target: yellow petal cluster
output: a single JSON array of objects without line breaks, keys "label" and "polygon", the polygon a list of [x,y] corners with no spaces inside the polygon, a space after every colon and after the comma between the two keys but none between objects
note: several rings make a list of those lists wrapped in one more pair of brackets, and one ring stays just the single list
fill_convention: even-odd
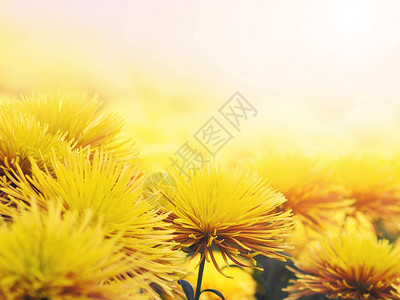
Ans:
[{"label": "yellow petal cluster", "polygon": [[104,103],[95,96],[90,98],[87,94],[77,93],[37,93],[29,95],[23,95],[20,99],[16,99],[8,102],[7,105],[27,115],[32,115],[39,121],[47,126],[49,134],[63,133],[66,139],[72,141],[77,148],[89,146],[93,149],[102,148],[112,152],[117,152],[119,157],[124,157],[129,158],[137,155],[136,151],[132,148],[132,144],[124,134],[122,129],[124,124],[123,120],[119,114],[110,113],[105,110]]},{"label": "yellow petal cluster", "polygon": [[295,266],[292,270],[296,276],[295,280],[290,281],[291,285],[285,289],[290,293],[287,299],[295,299],[316,294],[321,294],[331,298],[363,300],[361,299],[393,299],[400,276],[400,248],[396,247],[387,240],[376,237],[375,233],[364,229],[357,222],[353,222],[342,230],[333,230],[316,240],[308,243],[305,254],[301,260],[295,261]]},{"label": "yellow petal cluster", "polygon": [[50,133],[48,125],[40,122],[34,116],[25,114],[20,111],[12,109],[6,106],[0,106],[0,174],[3,178],[3,182],[8,180],[3,177],[8,174],[12,174],[17,165],[21,168],[24,174],[30,174],[31,170],[30,159],[34,159],[40,167],[49,162],[53,154],[60,156],[63,150],[63,146],[71,145],[71,143],[67,143],[64,135],[59,132]]},{"label": "yellow petal cluster", "polygon": [[113,254],[121,247],[116,238],[105,239],[105,233],[101,224],[91,222],[92,212],[88,211],[85,215],[79,218],[77,213],[73,212],[63,215],[61,207],[50,203],[47,212],[41,212],[35,204],[30,211],[22,211],[19,216],[16,216],[12,224],[4,223],[0,224],[0,298],[13,300],[24,299],[53,299],[57,300],[82,299],[126,299],[127,290],[123,284],[108,281],[128,268],[121,258],[121,254]]},{"label": "yellow petal cluster", "polygon": [[[174,280],[180,272],[179,265],[182,259],[182,255],[172,249],[176,246],[173,240],[173,231],[170,225],[164,221],[168,215],[159,213],[148,202],[141,199],[142,177],[136,162],[122,164],[102,150],[93,151],[88,150],[66,150],[62,160],[53,157],[51,165],[54,170],[54,175],[47,171],[42,171],[32,160],[32,176],[28,177],[21,175],[15,186],[3,190],[11,198],[15,207],[30,207],[30,199],[38,199],[38,205],[46,210],[50,199],[58,199],[63,205],[65,211],[77,211],[81,216],[88,210],[93,211],[92,218],[93,223],[101,219],[107,237],[119,236],[120,241],[123,246],[121,250],[124,254],[124,259],[130,261],[130,269],[125,273],[119,276],[119,280],[127,280],[131,279],[143,281],[143,287],[150,293],[154,293],[150,285],[156,284],[168,292],[174,284]],[[9,207],[5,205],[3,214],[11,214]]]},{"label": "yellow petal cluster", "polygon": [[226,264],[228,264],[228,259],[241,266],[247,266],[236,258],[240,256],[254,260],[254,256],[261,255],[285,261],[286,257],[283,251],[291,248],[290,244],[284,240],[291,234],[293,224],[290,210],[284,211],[278,211],[278,207],[283,204],[286,200],[282,195],[268,185],[266,181],[254,174],[236,169],[224,169],[214,166],[208,166],[200,171],[192,173],[191,180],[187,181],[185,176],[180,175],[178,171],[173,170],[169,172],[171,184],[176,190],[174,194],[165,189],[167,184],[160,185],[161,192],[167,197],[166,208],[172,212],[167,219],[176,231],[175,240],[184,251],[191,252],[192,258],[200,253],[202,259],[213,262],[218,271],[222,272],[215,257],[215,248],[219,250]]},{"label": "yellow petal cluster", "polygon": [[363,213],[370,218],[375,221],[382,219],[392,222],[397,222],[400,217],[400,170],[398,160],[395,156],[387,156],[377,153],[365,153],[362,154],[347,156],[340,159],[336,162],[336,167],[335,171],[337,177],[345,188],[349,198],[354,199],[354,209]]},{"label": "yellow petal cluster", "polygon": [[268,151],[255,156],[249,163],[260,175],[271,181],[271,185],[277,188],[288,200],[282,205],[287,209],[292,209],[296,217],[301,219],[301,221],[313,226],[315,226],[323,222],[333,222],[339,213],[341,215],[351,212],[350,206],[353,201],[346,197],[345,189],[334,176],[333,170],[329,164],[321,158],[304,154],[300,152],[286,152]]}]

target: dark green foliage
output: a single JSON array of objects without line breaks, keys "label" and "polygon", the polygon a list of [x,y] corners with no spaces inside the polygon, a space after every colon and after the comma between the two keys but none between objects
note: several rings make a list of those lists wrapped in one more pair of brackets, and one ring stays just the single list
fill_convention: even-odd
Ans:
[{"label": "dark green foliage", "polygon": [[[256,296],[257,300],[280,300],[285,299],[289,294],[281,290],[288,285],[288,281],[295,278],[292,272],[285,267],[288,266],[293,266],[293,263],[289,261],[285,262],[278,261],[278,260],[260,256],[256,258],[258,266],[264,269],[264,271],[260,271],[256,270],[253,273],[253,277],[257,283],[257,287]],[[303,297],[302,296],[301,300],[324,300],[329,299],[322,295],[313,295],[315,296]]]}]

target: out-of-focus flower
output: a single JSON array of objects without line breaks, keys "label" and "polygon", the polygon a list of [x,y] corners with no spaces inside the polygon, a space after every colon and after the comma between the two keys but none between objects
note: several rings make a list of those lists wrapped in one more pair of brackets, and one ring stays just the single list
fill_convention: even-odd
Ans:
[{"label": "out-of-focus flower", "polygon": [[291,293],[287,299],[297,299],[303,296],[309,296],[315,294],[322,294],[330,298],[353,299],[359,300],[364,299],[393,299],[394,287],[400,277],[400,249],[391,244],[386,239],[377,239],[375,233],[360,227],[358,222],[352,222],[340,230],[336,229],[322,236],[317,240],[308,243],[305,255],[299,260],[295,260],[296,269],[292,269],[296,276],[297,280],[291,280],[291,285],[284,290]]},{"label": "out-of-focus flower", "polygon": [[[290,211],[279,212],[275,209],[286,201],[282,195],[267,185],[265,181],[259,178],[255,174],[233,169],[222,169],[212,166],[208,166],[199,171],[188,171],[191,175],[190,181],[174,170],[170,170],[171,185],[176,189],[176,193],[166,199],[167,208],[173,212],[167,219],[176,231],[175,241],[179,243],[184,251],[192,253],[192,258],[201,252],[201,259],[211,260],[218,271],[222,273],[215,256],[215,247],[219,249],[224,261],[228,265],[228,258],[236,264],[242,266],[248,266],[237,259],[237,255],[251,259],[255,263],[253,257],[259,254],[285,261],[285,256],[282,252],[292,247],[285,240],[291,233],[293,225]],[[162,190],[168,185],[163,184],[159,186],[162,194],[170,193]]]},{"label": "out-of-focus flower", "polygon": [[396,222],[400,217],[400,185],[399,170],[393,158],[387,157],[377,154],[365,154],[354,156],[348,156],[337,161],[336,168],[337,177],[347,189],[348,196],[354,200],[354,209],[363,213],[375,221],[382,218],[387,221]]},{"label": "out-of-focus flower", "polygon": [[[118,278],[122,280],[139,280],[145,282],[143,288],[157,297],[149,285],[152,283],[156,284],[166,291],[170,290],[174,280],[178,278],[181,274],[179,266],[182,260],[181,252],[173,250],[177,245],[172,241],[174,236],[170,224],[164,221],[167,215],[159,213],[146,201],[140,198],[141,192],[142,179],[137,162],[122,163],[102,150],[91,151],[90,149],[80,151],[67,149],[62,160],[54,158],[52,164],[54,171],[54,175],[42,170],[32,161],[32,177],[26,178],[21,175],[20,182],[16,181],[16,186],[5,189],[17,207],[29,205],[29,200],[33,197],[38,198],[39,205],[45,209],[50,199],[58,199],[63,203],[65,211],[73,210],[83,214],[88,210],[93,211],[92,221],[101,220],[108,238],[121,233],[120,240],[123,246],[121,251],[125,254],[124,258],[130,262],[130,270]],[[12,214],[6,207],[6,212]]]},{"label": "out-of-focus flower", "polygon": [[74,299],[125,299],[126,287],[121,283],[109,281],[129,267],[123,262],[121,254],[116,253],[120,247],[116,239],[112,237],[105,239],[104,230],[100,223],[91,222],[92,212],[88,212],[80,217],[74,212],[62,215],[61,206],[49,205],[48,212],[41,212],[34,204],[30,211],[22,211],[20,215],[15,217],[14,222],[10,224],[4,222],[0,226],[0,299],[53,299],[57,300]]},{"label": "out-of-focus flower", "polygon": [[286,209],[292,209],[295,216],[303,222],[313,226],[318,225],[322,222],[329,222],[334,223],[337,218],[341,218],[347,213],[351,211],[350,206],[353,201],[345,198],[345,190],[335,179],[331,171],[325,163],[317,158],[312,157],[299,153],[287,153],[267,152],[255,157],[255,158],[250,164],[261,176],[271,181],[271,185],[277,188],[288,200],[282,205]]},{"label": "out-of-focus flower", "polygon": [[295,234],[289,239],[296,247],[288,253],[299,261],[302,261],[304,257],[310,256],[307,248],[308,244],[319,240],[325,236],[327,232],[335,232],[339,233],[343,231],[354,230],[354,228],[358,228],[364,232],[369,234],[376,235],[377,233],[377,228],[373,222],[363,214],[359,212],[356,212],[352,215],[341,215],[335,218],[336,223],[326,222],[317,227],[312,227],[305,223],[301,222],[298,218],[294,218],[296,226]]},{"label": "out-of-focus flower", "polygon": [[46,93],[34,94],[27,96],[22,96],[22,100],[14,100],[7,104],[24,113],[32,115],[43,124],[47,124],[49,133],[55,134],[59,132],[63,133],[67,139],[73,141],[77,148],[89,146],[94,150],[100,147],[111,152],[118,152],[119,157],[126,155],[129,157],[136,155],[128,138],[122,136],[123,120],[120,115],[105,112],[103,103],[96,96],[89,98],[86,94],[68,93],[59,93]]}]

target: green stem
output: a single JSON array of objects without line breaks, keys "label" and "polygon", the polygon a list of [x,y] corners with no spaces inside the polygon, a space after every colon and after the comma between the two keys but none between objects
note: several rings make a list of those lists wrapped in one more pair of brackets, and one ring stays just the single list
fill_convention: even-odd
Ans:
[{"label": "green stem", "polygon": [[197,281],[195,297],[195,300],[199,300],[201,291],[201,287],[203,275],[205,262],[205,258],[204,257],[200,264],[199,269]]}]

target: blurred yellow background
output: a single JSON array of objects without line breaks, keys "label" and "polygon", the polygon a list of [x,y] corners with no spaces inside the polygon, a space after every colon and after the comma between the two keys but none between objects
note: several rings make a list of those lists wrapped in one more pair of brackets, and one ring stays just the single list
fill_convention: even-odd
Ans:
[{"label": "blurred yellow background", "polygon": [[351,0],[323,1],[140,1],[119,0],[115,1],[74,0],[66,1],[22,1],[0,0],[0,92],[2,96],[14,96],[35,91],[72,90],[98,94],[110,107],[126,116],[128,127],[144,154],[155,155],[166,151],[172,153],[198,130],[238,90],[258,111],[258,116],[248,121],[240,133],[236,132],[233,142],[222,150],[227,153],[245,151],[243,145],[256,145],[262,148],[271,144],[287,148],[299,147],[309,151],[330,151],[338,153],[356,149],[389,151],[397,151],[400,122],[400,57],[398,53],[400,45],[400,19],[395,15],[400,8],[400,1]]}]

